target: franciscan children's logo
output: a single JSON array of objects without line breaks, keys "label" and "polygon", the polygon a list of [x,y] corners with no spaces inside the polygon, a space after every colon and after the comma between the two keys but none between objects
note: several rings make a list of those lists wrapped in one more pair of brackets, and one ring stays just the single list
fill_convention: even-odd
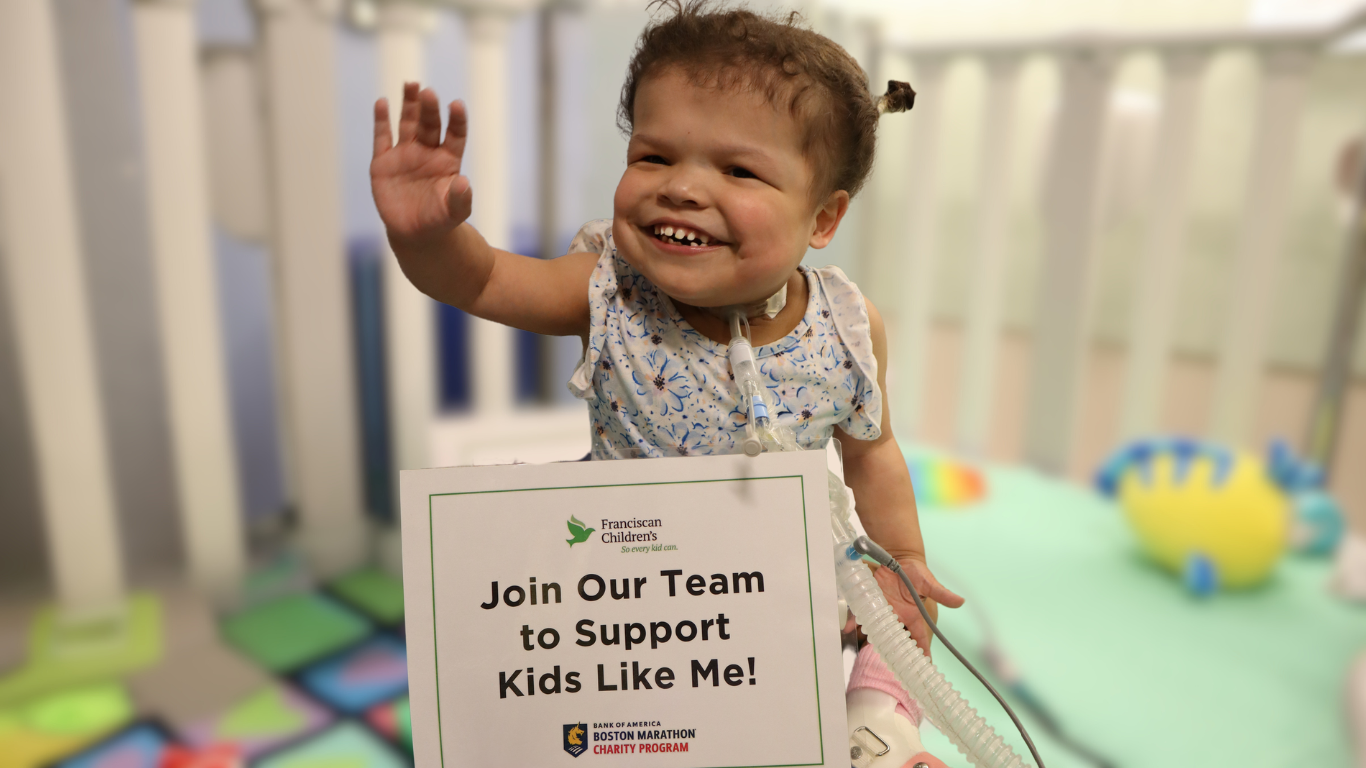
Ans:
[{"label": "franciscan children's logo", "polygon": [[577,543],[585,542],[588,538],[596,529],[587,527],[573,515],[566,523],[572,538],[566,540],[570,547]]},{"label": "franciscan children's logo", "polygon": [[586,723],[577,723],[575,724],[567,724],[563,725],[564,741],[564,750],[574,757],[580,756],[586,749]]}]

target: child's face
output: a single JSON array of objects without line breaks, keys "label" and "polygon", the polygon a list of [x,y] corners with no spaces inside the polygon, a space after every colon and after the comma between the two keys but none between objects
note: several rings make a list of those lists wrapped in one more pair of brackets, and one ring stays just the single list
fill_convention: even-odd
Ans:
[{"label": "child's face", "polygon": [[[763,301],[785,284],[809,247],[825,247],[847,207],[848,193],[836,192],[818,205],[812,198],[813,167],[801,151],[802,125],[789,113],[768,103],[759,93],[694,86],[681,72],[672,68],[647,78],[638,87],[634,104],[634,130],[628,146],[627,167],[616,190],[614,205],[614,237],[621,256],[673,299],[702,308]],[[682,244],[656,233],[667,226],[695,238]]]}]

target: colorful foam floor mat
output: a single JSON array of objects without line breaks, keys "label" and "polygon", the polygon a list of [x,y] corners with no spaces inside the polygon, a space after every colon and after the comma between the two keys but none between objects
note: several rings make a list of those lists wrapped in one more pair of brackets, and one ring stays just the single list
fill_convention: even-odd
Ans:
[{"label": "colorful foam floor mat", "polygon": [[181,722],[174,713],[141,711],[123,683],[111,682],[57,690],[0,709],[0,768],[213,768],[242,765],[265,768],[402,768],[412,764],[401,583],[381,571],[367,569],[344,576],[311,593],[282,595],[223,620],[220,633],[227,644],[268,674],[265,686],[221,712],[195,721]]}]

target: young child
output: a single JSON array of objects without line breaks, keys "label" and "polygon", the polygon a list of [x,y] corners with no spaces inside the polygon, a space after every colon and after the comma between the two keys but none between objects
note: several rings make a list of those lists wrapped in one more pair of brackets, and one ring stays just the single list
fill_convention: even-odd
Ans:
[{"label": "young child", "polygon": [[[615,192],[613,219],[585,224],[564,257],[541,261],[491,247],[468,222],[475,194],[460,171],[466,140],[465,106],[453,101],[443,141],[437,96],[411,82],[405,88],[397,145],[392,142],[387,102],[376,102],[372,185],[376,204],[404,273],[425,294],[485,319],[544,334],[580,336],[585,354],[568,387],[590,405],[593,459],[737,453],[745,422],[725,350],[731,334],[721,307],[746,306],[756,356],[778,419],[794,428],[799,443],[817,446],[832,435],[842,442],[845,475],[867,534],[898,558],[928,605],[960,606],[964,600],[938,583],[927,565],[908,470],[891,430],[885,384],[886,342],[882,317],[838,268],[811,269],[800,265],[807,250],[828,245],[871,169],[879,111],[859,64],[838,45],[788,20],[765,18],[743,10],[714,10],[694,0],[644,31],[631,61],[619,108],[619,125],[629,136],[626,168]],[[905,698],[876,657],[869,654],[856,666],[854,686],[888,692],[902,715],[918,722],[918,705]],[[920,647],[929,649],[930,632],[899,580],[880,573],[882,587]],[[906,109],[912,92],[905,86],[887,97]]]}]

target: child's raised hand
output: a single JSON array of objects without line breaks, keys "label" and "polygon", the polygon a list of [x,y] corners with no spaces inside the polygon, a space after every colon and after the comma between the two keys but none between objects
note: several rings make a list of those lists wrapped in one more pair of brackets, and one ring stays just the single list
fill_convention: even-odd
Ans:
[{"label": "child's raised hand", "polygon": [[380,215],[392,240],[416,241],[445,235],[465,221],[471,213],[472,195],[469,179],[460,173],[467,132],[467,122],[463,102],[455,101],[450,104],[448,128],[442,140],[440,108],[435,92],[430,89],[419,89],[418,83],[406,83],[398,126],[398,142],[393,144],[387,99],[379,99],[375,105],[374,151],[371,167],[372,192]]}]

